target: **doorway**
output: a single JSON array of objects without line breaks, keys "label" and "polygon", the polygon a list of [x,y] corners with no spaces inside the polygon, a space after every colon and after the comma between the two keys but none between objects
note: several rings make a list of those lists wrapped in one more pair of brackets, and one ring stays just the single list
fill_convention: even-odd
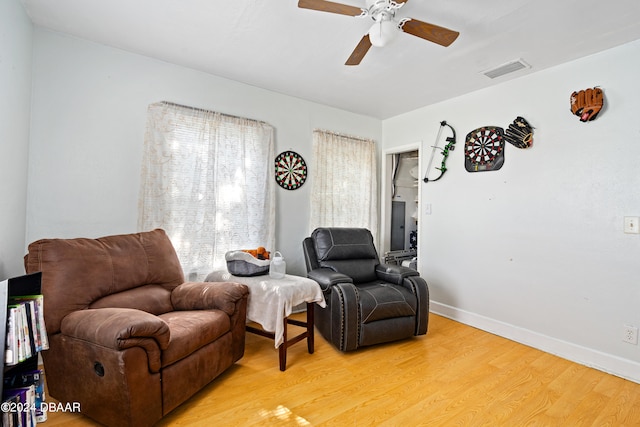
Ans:
[{"label": "doorway", "polygon": [[418,247],[417,243],[419,222],[420,190],[419,184],[421,167],[420,156],[420,142],[414,144],[393,148],[384,152],[382,173],[381,232],[381,247],[385,262],[396,263],[417,257]]}]

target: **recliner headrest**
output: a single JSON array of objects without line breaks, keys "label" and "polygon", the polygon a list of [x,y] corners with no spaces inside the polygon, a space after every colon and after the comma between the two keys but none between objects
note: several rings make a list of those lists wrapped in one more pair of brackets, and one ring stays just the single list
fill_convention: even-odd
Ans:
[{"label": "recliner headrest", "polygon": [[378,257],[373,241],[373,238],[370,231],[364,228],[317,228],[312,234],[316,252],[319,261],[354,259],[377,259]]}]

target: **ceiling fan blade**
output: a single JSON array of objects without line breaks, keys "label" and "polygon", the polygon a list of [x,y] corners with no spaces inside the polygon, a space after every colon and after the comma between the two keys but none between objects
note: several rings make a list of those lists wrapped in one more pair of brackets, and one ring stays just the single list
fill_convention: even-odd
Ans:
[{"label": "ceiling fan blade", "polygon": [[360,64],[360,63],[372,45],[368,34],[365,34],[354,50],[351,55],[348,59],[345,64],[351,66]]},{"label": "ceiling fan blade", "polygon": [[401,27],[402,31],[421,38],[438,44],[446,47],[453,43],[459,35],[459,32],[415,19],[407,19]]},{"label": "ceiling fan blade", "polygon": [[304,8],[314,10],[346,15],[353,16],[359,16],[363,13],[363,9],[357,7],[328,1],[324,0],[298,0],[298,8]]}]

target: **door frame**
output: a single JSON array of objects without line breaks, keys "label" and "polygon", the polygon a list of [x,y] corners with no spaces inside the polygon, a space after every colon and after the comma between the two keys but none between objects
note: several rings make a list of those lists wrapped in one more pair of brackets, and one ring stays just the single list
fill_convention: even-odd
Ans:
[{"label": "door frame", "polygon": [[[381,212],[380,235],[380,251],[379,256],[384,260],[384,254],[390,250],[391,216],[391,196],[392,192],[391,185],[391,181],[393,170],[393,155],[407,152],[418,151],[418,165],[419,171],[423,171],[421,154],[422,140],[413,143],[394,147],[386,149],[383,152],[381,178]],[[417,232],[418,230],[417,268],[419,272],[421,265],[420,255],[420,228],[422,216],[420,215],[421,203],[421,187],[419,184],[418,189],[418,215]]]}]

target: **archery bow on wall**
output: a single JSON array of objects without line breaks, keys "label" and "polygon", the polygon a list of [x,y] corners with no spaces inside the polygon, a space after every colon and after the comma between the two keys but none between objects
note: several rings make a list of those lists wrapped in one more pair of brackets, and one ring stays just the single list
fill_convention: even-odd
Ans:
[{"label": "archery bow on wall", "polygon": [[[449,155],[449,153],[455,149],[456,139],[456,133],[454,128],[445,121],[441,121],[435,144],[432,148],[431,156],[426,170],[424,179],[423,180],[425,183],[439,181],[447,170],[446,165],[446,161]],[[429,176],[434,159],[437,150],[440,150],[443,156],[440,167],[434,167],[441,172],[436,178],[429,178]],[[447,143],[444,148],[438,147],[438,142],[440,138],[442,131],[445,126],[449,127],[452,132],[452,136],[446,138]]]}]

